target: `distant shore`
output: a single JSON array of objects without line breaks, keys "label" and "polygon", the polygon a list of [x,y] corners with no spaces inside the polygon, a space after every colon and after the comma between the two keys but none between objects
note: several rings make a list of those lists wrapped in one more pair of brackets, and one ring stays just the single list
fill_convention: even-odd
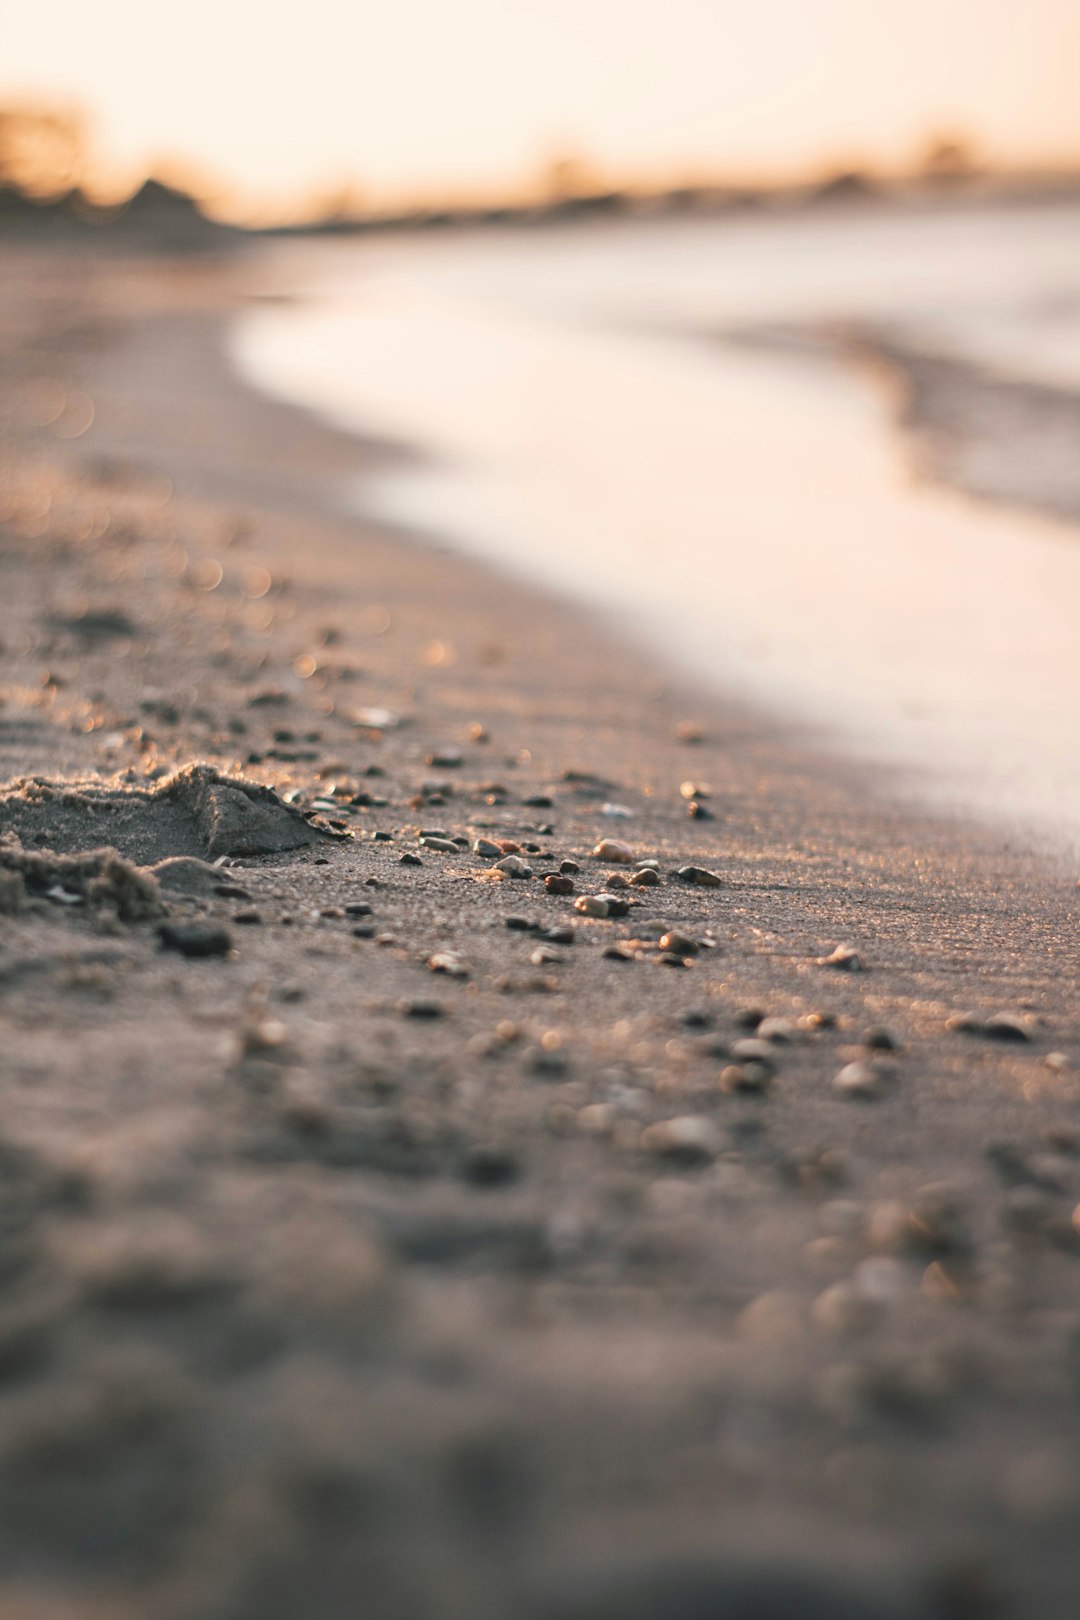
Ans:
[{"label": "distant shore", "polygon": [[[820,755],[794,727],[674,682],[579,611],[466,560],[348,517],[336,491],[389,454],[247,390],[228,367],[221,333],[252,292],[244,255],[201,260],[5,251],[0,259],[0,567],[0,816],[3,917],[0,1006],[5,1032],[0,1249],[0,1613],[53,1620],[340,1620],[362,1602],[366,1620],[661,1620],[673,1616],[1074,1620],[1080,1317],[1080,969],[1074,871],[1012,851],[998,834],[896,808],[875,773]],[[113,841],[123,860],[105,869],[52,862]]]}]

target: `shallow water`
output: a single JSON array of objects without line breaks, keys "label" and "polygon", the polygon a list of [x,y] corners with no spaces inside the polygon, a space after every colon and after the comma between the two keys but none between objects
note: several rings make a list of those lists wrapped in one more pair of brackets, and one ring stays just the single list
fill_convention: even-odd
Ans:
[{"label": "shallow water", "polygon": [[818,729],[832,746],[892,767],[898,794],[996,818],[1030,842],[1080,847],[1080,532],[911,482],[885,399],[867,382],[821,360],[702,340],[702,334],[767,322],[878,321],[897,334],[1027,376],[1080,385],[1080,207],[1013,208],[654,223],[391,241],[294,243],[273,257],[271,280],[307,293],[298,304],[261,307],[237,324],[232,352],[249,378],[359,431],[403,439],[425,454],[349,492],[359,509],[434,534],[604,610],[710,686],[742,692]]}]

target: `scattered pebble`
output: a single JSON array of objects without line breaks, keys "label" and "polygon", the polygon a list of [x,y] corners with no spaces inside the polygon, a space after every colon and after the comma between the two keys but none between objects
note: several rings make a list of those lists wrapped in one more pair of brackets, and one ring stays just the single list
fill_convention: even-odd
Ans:
[{"label": "scattered pebble", "polygon": [[453,978],[462,979],[469,977],[469,969],[463,958],[456,952],[449,950],[444,950],[433,954],[428,960],[427,965],[432,972],[440,973]]},{"label": "scattered pebble", "polygon": [[579,874],[581,869],[577,862],[570,859],[565,859],[560,862],[559,869],[559,874],[565,876],[575,876]]},{"label": "scattered pebble", "polygon": [[1018,1015],[1005,1012],[997,1012],[984,1019],[972,1013],[954,1015],[947,1020],[945,1026],[947,1031],[981,1036],[1004,1041],[1031,1042],[1032,1034],[1029,1022]]},{"label": "scattered pebble", "polygon": [[725,1145],[723,1134],[711,1120],[705,1116],[679,1116],[650,1126],[642,1132],[640,1140],[643,1150],[680,1165],[697,1166],[714,1160]]},{"label": "scattered pebble", "polygon": [[604,838],[597,843],[592,852],[592,857],[618,864],[633,864],[635,860],[634,852],[630,845],[620,840]]},{"label": "scattered pebble", "polygon": [[545,887],[549,893],[560,896],[567,896],[573,894],[575,890],[575,884],[572,876],[561,874],[548,874],[544,880]]},{"label": "scattered pebble", "polygon": [[833,1089],[843,1096],[867,1100],[882,1096],[894,1071],[878,1060],[858,1060],[844,1066],[834,1077]]},{"label": "scattered pebble", "polygon": [[883,1306],[881,1299],[867,1293],[850,1281],[841,1281],[828,1288],[814,1300],[812,1314],[815,1323],[826,1331],[839,1336],[850,1337],[866,1334],[882,1316]]},{"label": "scattered pebble", "polygon": [[899,1038],[892,1032],[883,1026],[872,1026],[865,1031],[862,1039],[864,1045],[867,1049],[888,1051],[897,1050],[901,1044]]},{"label": "scattered pebble", "polygon": [[421,867],[423,863],[420,857],[407,852],[400,857],[398,864],[411,867]]},{"label": "scattered pebble", "polygon": [[838,945],[829,955],[817,959],[817,965],[832,967],[837,970],[855,973],[864,971],[862,959],[855,949],[846,945]]},{"label": "scattered pebble", "polygon": [[579,896],[574,902],[574,909],[586,916],[597,918],[607,918],[610,914],[608,901],[598,896]]},{"label": "scattered pebble", "polygon": [[633,887],[650,887],[659,886],[662,881],[659,873],[653,867],[643,867],[633,873],[629,879],[629,884]]},{"label": "scattered pebble", "polygon": [[508,878],[522,881],[531,879],[533,872],[527,862],[517,855],[507,855],[493,866],[492,871],[501,873]]},{"label": "scattered pebble", "polygon": [[708,887],[718,887],[722,885],[722,880],[719,875],[707,869],[694,865],[688,865],[677,869],[675,876],[681,882],[692,885]]},{"label": "scattered pebble", "polygon": [[166,922],[159,925],[157,932],[162,948],[173,951],[191,959],[224,956],[233,948],[232,938],[227,929],[219,924],[196,922]]},{"label": "scattered pebble", "polygon": [[699,953],[701,947],[698,941],[688,936],[673,930],[661,936],[659,943],[661,950],[671,953],[680,957],[695,956]]},{"label": "scattered pebble", "polygon": [[445,1009],[442,1003],[433,999],[418,997],[403,999],[398,1005],[398,1010],[404,1017],[421,1020],[433,1020],[445,1016]]},{"label": "scattered pebble", "polygon": [[452,839],[433,835],[426,835],[421,837],[419,841],[422,847],[439,853],[459,853],[459,847]]}]

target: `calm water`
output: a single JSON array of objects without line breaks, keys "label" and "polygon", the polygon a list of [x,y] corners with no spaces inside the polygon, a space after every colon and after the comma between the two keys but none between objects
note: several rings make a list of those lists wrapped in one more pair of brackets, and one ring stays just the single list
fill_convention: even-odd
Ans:
[{"label": "calm water", "polygon": [[867,382],[823,361],[707,341],[701,334],[764,322],[868,318],[939,349],[1080,389],[1080,208],[1053,207],[654,223],[377,242],[290,244],[271,259],[267,284],[306,293],[298,303],[259,307],[236,327],[234,357],[252,380],[356,430],[407,440],[426,458],[348,492],[359,509],[427,531],[604,610],[707,686],[739,691],[812,725],[835,747],[895,767],[896,793],[997,818],[1029,840],[1080,849],[1080,532],[912,483],[883,398]]}]

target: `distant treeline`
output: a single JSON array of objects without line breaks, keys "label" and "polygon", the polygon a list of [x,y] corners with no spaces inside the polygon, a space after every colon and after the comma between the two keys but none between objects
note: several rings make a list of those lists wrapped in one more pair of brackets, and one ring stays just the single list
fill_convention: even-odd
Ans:
[{"label": "distant treeline", "polygon": [[[963,140],[951,137],[933,140],[906,176],[887,179],[855,168],[835,173],[812,184],[751,187],[721,183],[614,189],[590,182],[589,165],[576,158],[563,158],[551,163],[538,188],[542,201],[508,201],[492,206],[441,206],[381,211],[365,208],[350,191],[321,207],[306,220],[263,227],[242,234],[348,233],[535,225],[621,216],[733,214],[758,208],[802,207],[951,192],[1047,194],[1078,187],[1077,175],[1007,177],[984,170]],[[186,190],[150,177],[123,203],[105,206],[92,199],[78,182],[87,167],[85,133],[79,118],[45,108],[0,107],[0,239],[90,239],[104,231],[113,239],[152,249],[196,249],[239,239],[242,229],[209,219],[198,199]]]}]

